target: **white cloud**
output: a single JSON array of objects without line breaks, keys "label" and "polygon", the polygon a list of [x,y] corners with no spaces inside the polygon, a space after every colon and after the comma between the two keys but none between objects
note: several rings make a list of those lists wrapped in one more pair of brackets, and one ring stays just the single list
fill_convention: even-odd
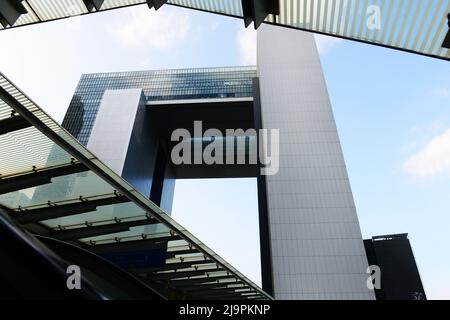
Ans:
[{"label": "white cloud", "polygon": [[404,171],[415,177],[422,178],[427,178],[442,175],[450,176],[450,129],[447,129],[445,132],[433,138],[419,151],[407,160],[404,166]]},{"label": "white cloud", "polygon": [[186,39],[191,28],[191,14],[187,12],[164,11],[162,7],[157,13],[153,10],[130,11],[126,13],[121,21],[114,25],[110,26],[109,30],[112,35],[121,45],[129,47],[138,47],[149,46],[161,50],[166,50],[172,48],[180,42]]},{"label": "white cloud", "polygon": [[450,90],[442,87],[443,88],[434,88],[431,92],[434,96],[441,97],[450,97]]},{"label": "white cloud", "polygon": [[256,37],[257,32],[251,28],[243,28],[238,31],[237,35],[237,39],[240,52],[241,56],[241,60],[243,64],[248,65],[255,65],[256,63],[257,41],[256,42],[257,36]]},{"label": "white cloud", "polygon": [[320,55],[325,55],[332,51],[333,48],[344,40],[334,37],[316,34],[315,33],[315,38],[318,50]]}]

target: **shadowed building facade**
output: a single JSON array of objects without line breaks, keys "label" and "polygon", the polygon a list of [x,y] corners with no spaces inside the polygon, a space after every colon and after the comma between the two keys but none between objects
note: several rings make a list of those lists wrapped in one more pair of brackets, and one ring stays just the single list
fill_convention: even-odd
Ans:
[{"label": "shadowed building facade", "polygon": [[[63,123],[64,127],[83,143],[104,162],[165,211],[171,213],[175,179],[192,178],[257,177],[263,289],[279,299],[374,299],[374,294],[366,285],[368,265],[345,164],[314,38],[311,34],[264,25],[258,31],[258,67],[213,68],[112,73],[83,75]],[[173,165],[170,155],[175,144],[171,139],[172,132],[179,128],[187,129],[194,138],[186,143],[191,144],[193,159],[199,151],[195,149],[195,139],[201,139],[202,146],[206,146],[215,139],[195,136],[194,121],[202,121],[203,131],[214,128],[225,134],[226,129],[242,129],[241,133],[226,139],[236,143],[224,144],[224,153],[229,154],[232,150],[234,159],[242,155],[248,158],[252,155],[255,138],[248,129],[279,129],[279,173],[268,176],[260,175],[260,164],[213,164]]]},{"label": "shadowed building facade", "polygon": [[426,294],[424,289],[411,245],[407,234],[396,234],[394,235],[386,235],[373,237],[364,241],[365,248],[370,265],[375,265],[379,267],[380,277],[380,287],[375,290],[377,300],[426,300]]}]

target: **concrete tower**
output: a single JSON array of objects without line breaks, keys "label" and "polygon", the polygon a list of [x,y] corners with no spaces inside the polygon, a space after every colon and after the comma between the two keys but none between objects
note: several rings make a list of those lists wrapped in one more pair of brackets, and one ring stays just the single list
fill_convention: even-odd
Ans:
[{"label": "concrete tower", "polygon": [[263,24],[258,31],[257,63],[260,86],[262,121],[263,128],[280,130],[280,169],[278,174],[266,177],[274,296],[279,299],[374,299],[374,294],[366,286],[368,263],[338,134],[313,34]]}]

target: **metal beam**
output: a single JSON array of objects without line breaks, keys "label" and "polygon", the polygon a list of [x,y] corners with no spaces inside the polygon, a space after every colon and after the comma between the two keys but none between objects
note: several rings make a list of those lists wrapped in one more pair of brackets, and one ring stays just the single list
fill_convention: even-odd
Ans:
[{"label": "metal beam", "polygon": [[56,239],[64,241],[74,240],[103,235],[121,232],[128,231],[132,227],[138,226],[155,224],[160,223],[155,219],[142,219],[144,220],[139,220],[124,222],[118,222],[104,225],[94,226],[89,226],[78,228],[62,230],[56,230],[50,233],[49,236]]},{"label": "metal beam", "polygon": [[[174,288],[185,291],[194,292],[199,290],[212,289],[232,289],[230,290],[247,288],[249,286],[242,282],[234,282],[226,283],[222,282],[217,282],[215,283],[206,283],[194,285],[178,286],[174,286]],[[228,285],[234,285],[233,287],[229,287]]]},{"label": "metal beam", "polygon": [[93,12],[95,7],[95,10],[98,11],[100,10],[102,5],[104,1],[105,0],[83,0],[84,3],[86,7],[89,12]]},{"label": "metal beam", "polygon": [[[196,294],[197,295],[203,295],[201,294],[207,295],[207,296],[216,294],[220,292],[220,293],[224,293],[226,292],[232,294],[241,295],[241,293],[250,293],[255,292],[257,291],[252,288],[248,286],[247,287],[232,289],[234,288],[217,289],[213,289],[194,291],[196,292],[191,291],[191,292]],[[235,291],[238,290],[240,291]]]},{"label": "metal beam", "polygon": [[258,29],[262,22],[266,19],[269,14],[278,15],[279,13],[279,0],[241,0],[243,12],[245,27],[248,27],[253,21],[255,29]]},{"label": "metal beam", "polygon": [[450,13],[447,15],[448,23],[449,30],[446,36],[442,45],[442,47],[450,49]]},{"label": "metal beam", "polygon": [[167,1],[168,0],[146,0],[147,4],[150,9],[154,7],[155,9],[156,10],[157,10],[163,6]]},{"label": "metal beam", "polygon": [[129,202],[130,200],[124,196],[113,196],[94,200],[83,201],[67,204],[59,205],[55,205],[47,207],[35,209],[25,210],[22,212],[16,212],[12,217],[17,223],[25,224],[37,222],[45,220],[80,214],[83,213],[96,211],[97,206],[101,206]]},{"label": "metal beam", "polygon": [[137,273],[150,273],[163,271],[172,270],[176,270],[189,268],[194,265],[210,264],[214,264],[214,261],[208,259],[204,259],[202,260],[196,260],[183,262],[166,264],[165,266],[155,268],[133,269],[132,272]]},{"label": "metal beam", "polygon": [[8,25],[12,26],[22,14],[26,14],[27,12],[26,8],[20,3],[24,0],[4,0],[0,1],[0,23],[5,29]]},{"label": "metal beam", "polygon": [[0,135],[6,134],[9,133],[23,129],[30,127],[32,127],[32,124],[25,120],[22,116],[18,115],[17,115],[1,120],[0,121]]},{"label": "metal beam", "polygon": [[218,272],[225,271],[225,269],[221,268],[206,268],[208,269],[203,269],[187,271],[180,271],[170,272],[155,274],[147,274],[147,278],[150,280],[158,281],[159,280],[169,280],[194,276],[199,276],[204,275],[207,273],[214,272]]},{"label": "metal beam", "polygon": [[237,282],[241,280],[237,280],[238,278],[234,275],[223,275],[219,276],[212,276],[200,278],[187,279],[177,280],[171,280],[171,284],[175,285],[173,286],[184,285],[195,284],[210,283],[220,280],[222,280],[237,279],[233,282],[229,282],[232,283],[239,283]]},{"label": "metal beam", "polygon": [[198,250],[193,248],[186,248],[188,249],[184,249],[176,251],[169,251],[166,253],[166,257],[169,258],[173,258],[178,255],[184,255],[189,254],[198,253]]},{"label": "metal beam", "polygon": [[140,250],[162,249],[167,247],[167,242],[183,239],[177,235],[172,236],[168,236],[132,241],[120,242],[104,244],[96,245],[86,245],[85,249],[97,254],[117,252],[135,251]]},{"label": "metal beam", "polygon": [[80,163],[76,163],[74,164],[69,164],[56,167],[48,168],[40,170],[34,169],[28,173],[2,178],[0,176],[0,194],[12,192],[28,188],[46,184],[51,183],[52,178],[76,173],[88,171],[87,167]]}]

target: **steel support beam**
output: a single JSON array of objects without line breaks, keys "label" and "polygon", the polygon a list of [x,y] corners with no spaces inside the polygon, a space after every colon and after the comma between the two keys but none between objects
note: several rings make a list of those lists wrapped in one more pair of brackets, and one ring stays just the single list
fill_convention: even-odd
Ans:
[{"label": "steel support beam", "polygon": [[205,275],[206,273],[215,272],[219,272],[226,271],[225,269],[221,268],[207,268],[209,269],[205,269],[186,271],[180,271],[170,272],[155,274],[147,274],[147,279],[157,281],[162,280],[168,280],[181,278]]},{"label": "steel support beam", "polygon": [[89,12],[93,12],[94,10],[98,11],[100,10],[102,5],[104,1],[105,0],[83,0],[84,3],[86,7]]},{"label": "steel support beam", "polygon": [[81,163],[77,163],[75,164],[71,164],[39,170],[33,170],[28,173],[18,175],[9,177],[1,178],[0,176],[0,194],[12,192],[28,188],[46,184],[51,183],[51,179],[55,177],[63,176],[76,173],[84,172],[89,169]]},{"label": "steel support beam", "polygon": [[447,17],[448,21],[448,23],[449,31],[448,31],[446,36],[442,45],[442,47],[450,49],[450,12]]},{"label": "steel support beam", "polygon": [[3,0],[1,1],[0,2],[0,23],[3,27],[12,26],[22,14],[26,14],[27,12],[26,8],[22,5],[23,0]]},{"label": "steel support beam", "polygon": [[247,287],[239,288],[230,288],[220,289],[202,290],[196,291],[196,294],[207,294],[205,295],[214,294],[220,292],[225,292],[229,291],[232,294],[238,294],[240,295],[244,293],[245,294],[256,292],[256,290],[248,286]]},{"label": "steel support beam", "polygon": [[141,220],[132,221],[124,222],[118,222],[104,225],[94,226],[89,226],[78,228],[54,231],[49,234],[50,237],[60,240],[65,241],[75,240],[80,239],[97,236],[127,231],[132,227],[138,226],[155,224],[160,223],[155,219],[145,219]]},{"label": "steel support beam", "polygon": [[202,259],[204,260],[197,260],[185,262],[174,263],[166,264],[165,266],[154,268],[135,269],[131,270],[131,271],[135,273],[151,273],[163,271],[174,270],[184,269],[192,267],[194,265],[213,264],[215,263],[211,260],[207,259]]},{"label": "steel support beam", "polygon": [[[239,279],[235,277],[237,276],[231,275],[223,275],[219,276],[212,276],[201,278],[186,279],[180,280],[172,280],[170,283],[174,286],[179,286],[197,284],[212,283],[216,281],[220,280]],[[228,283],[239,283],[240,280],[236,280],[234,281]]]},{"label": "steel support beam", "polygon": [[169,258],[173,258],[178,255],[184,255],[189,254],[198,253],[198,250],[193,248],[191,249],[184,249],[176,251],[169,251],[166,253],[166,257]]},{"label": "steel support beam", "polygon": [[[237,289],[242,289],[247,288],[247,285],[242,282],[237,282],[223,283],[218,282],[214,283],[210,283],[193,285],[183,286],[174,286],[174,288],[185,291],[192,292],[203,290],[208,290],[212,289],[216,290],[221,289],[228,289],[232,290]],[[229,285],[234,285],[231,287],[227,286]]]},{"label": "steel support beam", "polygon": [[113,196],[111,197],[93,200],[83,201],[68,204],[58,205],[35,209],[25,210],[22,212],[17,212],[11,217],[17,222],[23,224],[33,223],[45,220],[80,214],[90,212],[96,211],[97,207],[100,206],[115,204],[129,202],[130,200],[124,196]]},{"label": "steel support beam", "polygon": [[279,0],[241,0],[243,11],[245,27],[248,27],[253,21],[256,30],[266,18],[270,14],[279,15]]},{"label": "steel support beam", "polygon": [[163,6],[167,1],[168,0],[146,0],[147,4],[150,9],[154,7],[155,9],[156,10],[157,10]]},{"label": "steel support beam", "polygon": [[9,133],[23,129],[30,127],[32,127],[32,124],[25,120],[22,116],[18,115],[7,118],[6,119],[0,120],[0,135],[6,134]]},{"label": "steel support beam", "polygon": [[134,251],[143,250],[162,249],[167,247],[167,242],[177,240],[181,240],[182,238],[176,235],[171,236],[167,236],[163,237],[146,239],[133,241],[120,242],[105,244],[96,245],[90,246],[86,244],[85,249],[97,254],[120,252]]}]

